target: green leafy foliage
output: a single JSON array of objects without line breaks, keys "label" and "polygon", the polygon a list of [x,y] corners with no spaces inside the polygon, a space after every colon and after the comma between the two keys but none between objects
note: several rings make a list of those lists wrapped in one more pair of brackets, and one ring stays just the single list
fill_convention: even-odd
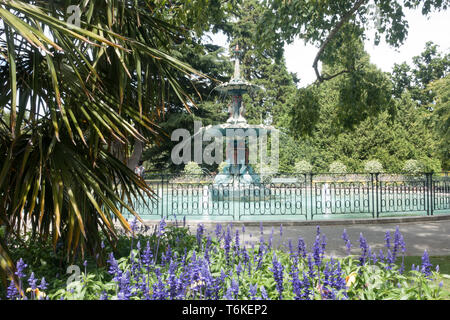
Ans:
[{"label": "green leafy foliage", "polygon": [[[321,242],[316,243],[309,254],[300,248],[283,250],[275,245],[276,238],[250,245],[237,241],[238,237],[232,237],[228,230],[217,233],[218,238],[205,237],[198,225],[196,237],[190,234],[188,228],[171,226],[164,229],[162,233],[156,230],[150,235],[136,234],[131,238],[123,239],[123,249],[115,254],[116,271],[109,274],[106,269],[85,269],[78,280],[68,283],[64,280],[54,280],[52,288],[46,292],[49,299],[95,300],[105,297],[113,300],[126,298],[128,294],[132,300],[146,299],[151,296],[161,299],[205,299],[207,295],[211,298],[232,298],[240,300],[259,298],[275,300],[310,299],[389,300],[432,300],[445,299],[446,295],[441,286],[446,277],[437,271],[429,270],[428,274],[410,268],[410,263],[405,270],[405,257],[399,258],[396,264],[380,258],[366,257],[365,263],[361,263],[361,256],[351,255],[341,258],[327,258],[319,248],[326,248]],[[160,254],[155,262],[148,264],[142,264],[146,241],[154,253],[159,249]],[[142,283],[135,282],[135,278],[138,273],[143,274],[149,292],[142,290]],[[187,286],[177,294],[179,288],[175,279],[187,281]],[[208,266],[206,271],[197,269],[199,261]],[[216,279],[214,283],[207,283],[208,279]],[[164,260],[163,257],[170,257],[170,261]],[[119,279],[112,278],[117,276],[120,270]],[[108,252],[110,248],[106,247],[104,252]],[[213,291],[206,292],[206,287]],[[333,290],[333,286],[340,288]],[[280,292],[280,284],[283,288]]]}]

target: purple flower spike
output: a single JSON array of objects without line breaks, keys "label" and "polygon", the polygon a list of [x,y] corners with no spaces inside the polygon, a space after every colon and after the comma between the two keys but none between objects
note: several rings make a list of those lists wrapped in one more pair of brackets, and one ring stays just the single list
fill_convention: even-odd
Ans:
[{"label": "purple flower spike", "polygon": [[299,237],[298,240],[298,255],[303,257],[304,258],[306,257],[307,253],[306,246],[304,241],[303,238]]},{"label": "purple flower spike", "polygon": [[390,241],[391,239],[389,230],[388,232],[387,230],[385,234],[386,248],[389,249],[391,248]]},{"label": "purple flower spike", "polygon": [[277,291],[279,292],[279,298],[281,301],[282,297],[282,294],[284,289],[283,282],[283,272],[284,268],[282,264],[278,261],[276,255],[274,254],[272,262],[273,266],[273,268],[269,268],[270,271],[272,271],[276,284]]},{"label": "purple flower spike", "polygon": [[15,284],[13,280],[11,280],[10,284],[7,289],[7,292],[6,297],[10,300],[14,300],[19,297],[19,291],[17,289]]},{"label": "purple flower spike", "polygon": [[345,228],[342,235],[342,239],[344,240],[346,248],[347,248],[347,255],[350,255],[351,247],[352,246],[350,240],[346,231],[346,230]]},{"label": "purple flower spike", "polygon": [[45,279],[44,276],[41,280],[41,282],[39,286],[40,290],[46,290],[48,286],[48,284]]},{"label": "purple flower spike", "polygon": [[15,274],[20,278],[21,278],[25,277],[25,273],[23,272],[24,270],[27,266],[22,259],[23,258],[20,258],[16,265],[17,272],[16,270]]},{"label": "purple flower spike", "polygon": [[362,265],[364,265],[368,256],[369,247],[368,246],[366,240],[363,236],[361,232],[360,235],[360,247],[362,251],[361,254],[360,258],[359,258],[361,266]]},{"label": "purple flower spike", "polygon": [[429,256],[427,250],[425,250],[423,255],[422,258],[422,263],[420,267],[420,271],[427,277],[429,277],[431,274],[431,270],[432,264],[430,263]]},{"label": "purple flower spike", "polygon": [[28,282],[32,290],[35,290],[37,287],[37,280],[34,275],[34,272],[32,272],[28,280]]},{"label": "purple flower spike", "polygon": [[261,292],[261,296],[263,300],[269,300],[267,293],[264,286],[261,286],[260,290]]}]

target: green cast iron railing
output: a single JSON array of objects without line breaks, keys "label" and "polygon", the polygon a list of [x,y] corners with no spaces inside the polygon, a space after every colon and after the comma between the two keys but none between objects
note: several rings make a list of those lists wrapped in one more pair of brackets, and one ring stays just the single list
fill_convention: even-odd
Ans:
[{"label": "green cast iron railing", "polygon": [[450,213],[450,178],[447,173],[427,173],[414,175],[377,173],[367,174],[356,173],[348,174],[266,174],[261,177],[262,185],[245,185],[237,183],[225,185],[214,185],[214,177],[209,175],[169,175],[146,173],[145,180],[157,195],[154,199],[138,200],[133,201],[134,207],[143,218],[199,217],[206,218],[241,220],[246,219],[257,220],[263,218],[316,219],[333,218],[338,216],[355,218],[368,217],[374,218],[403,215],[429,215]]}]

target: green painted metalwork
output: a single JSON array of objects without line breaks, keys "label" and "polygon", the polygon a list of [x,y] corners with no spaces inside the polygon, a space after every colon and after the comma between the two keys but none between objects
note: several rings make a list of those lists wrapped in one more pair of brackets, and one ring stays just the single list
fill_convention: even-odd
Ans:
[{"label": "green painted metalwork", "polygon": [[[191,219],[234,220],[258,220],[271,219],[308,220],[344,218],[374,218],[394,216],[450,214],[450,177],[445,174],[434,173],[412,176],[397,174],[323,174],[305,175],[281,174],[261,176],[262,189],[257,185],[221,184],[213,188],[214,176],[153,175],[146,173],[146,181],[158,196],[154,199],[132,201],[135,208],[144,219],[166,218],[166,219],[187,217]],[[229,194],[237,191],[242,197],[233,200]]]}]

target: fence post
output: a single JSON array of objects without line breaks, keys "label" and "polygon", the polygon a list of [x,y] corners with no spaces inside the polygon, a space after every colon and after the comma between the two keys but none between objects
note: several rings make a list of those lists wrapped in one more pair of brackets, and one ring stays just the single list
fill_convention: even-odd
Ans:
[{"label": "fence post", "polygon": [[374,219],[375,215],[375,202],[374,197],[375,199],[374,194],[374,173],[370,173],[371,179],[371,188],[372,204],[372,216]]},{"label": "fence post", "polygon": [[427,187],[428,199],[429,207],[428,205],[427,215],[433,215],[434,202],[433,199],[433,182],[432,180],[433,172],[429,172],[431,173],[427,173],[428,178],[427,179],[428,185]]},{"label": "fence post", "polygon": [[376,217],[379,218],[379,200],[382,201],[381,196],[382,192],[381,191],[380,196],[378,191],[379,181],[379,173],[376,173],[375,176],[375,184],[376,188],[375,197],[376,213]]},{"label": "fence post", "polygon": [[[161,221],[164,217],[164,210],[165,206],[164,203],[164,199],[167,199],[167,196],[164,195],[164,176],[165,175],[161,174]],[[167,190],[166,191],[167,193]]]},{"label": "fence post", "polygon": [[310,206],[311,216],[311,220],[313,220],[313,210],[314,212],[313,205],[313,174],[311,171],[310,176]]}]

